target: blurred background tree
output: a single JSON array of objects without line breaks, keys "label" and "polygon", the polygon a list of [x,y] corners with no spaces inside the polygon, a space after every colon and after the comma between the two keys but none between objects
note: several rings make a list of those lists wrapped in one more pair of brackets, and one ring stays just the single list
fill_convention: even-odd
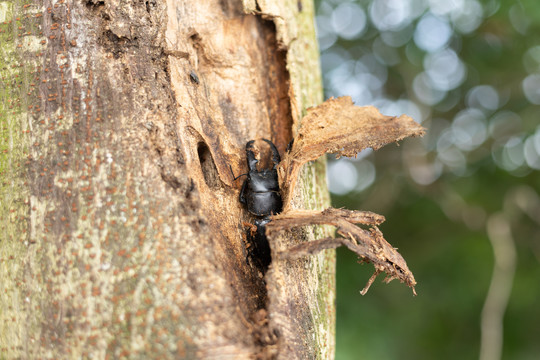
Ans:
[{"label": "blurred background tree", "polygon": [[388,240],[401,251],[417,279],[419,297],[413,298],[408,288],[396,283],[389,286],[374,285],[364,298],[358,293],[371,273],[369,267],[357,267],[353,253],[338,250],[337,359],[538,359],[540,355],[540,266],[540,121],[540,2],[533,0],[509,1],[447,0],[317,0],[317,26],[326,97],[351,95],[357,105],[375,105],[386,115],[409,114],[429,130],[423,139],[404,141],[400,150],[391,145],[375,153],[366,150],[355,159],[329,160],[329,185],[335,206],[374,211],[387,216],[387,221],[381,228]]}]

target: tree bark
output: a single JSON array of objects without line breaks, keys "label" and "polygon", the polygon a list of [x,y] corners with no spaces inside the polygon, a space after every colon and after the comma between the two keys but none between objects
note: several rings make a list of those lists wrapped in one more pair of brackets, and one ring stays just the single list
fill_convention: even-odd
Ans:
[{"label": "tree bark", "polygon": [[[283,154],[305,109],[323,100],[311,1],[160,0],[18,0],[0,3],[0,47],[4,60],[0,60],[0,280],[0,355],[5,359],[64,358],[273,358],[294,359],[333,358],[334,336],[334,255],[331,251],[302,260],[274,260],[265,276],[247,261],[244,222],[254,221],[237,200],[241,184],[231,175],[245,173],[245,142],[262,137],[271,139]],[[293,208],[323,209],[328,203],[323,162],[306,165],[293,198]],[[297,230],[270,243],[273,255],[299,242],[327,235],[323,228]]]}]

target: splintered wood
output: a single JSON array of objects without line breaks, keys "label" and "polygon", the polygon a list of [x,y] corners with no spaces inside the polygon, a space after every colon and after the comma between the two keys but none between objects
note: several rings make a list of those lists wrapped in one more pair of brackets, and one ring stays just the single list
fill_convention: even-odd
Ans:
[{"label": "splintered wood", "polygon": [[[366,293],[377,275],[383,272],[387,274],[384,281],[388,283],[392,280],[397,279],[411,287],[416,296],[415,288],[416,282],[404,259],[384,238],[377,226],[385,220],[383,216],[371,212],[329,208],[323,211],[303,210],[294,210],[274,216],[267,226],[267,234],[271,236],[277,232],[295,227],[313,225],[330,225],[335,226],[341,238],[326,238],[314,241],[306,242],[290,248],[278,254],[279,258],[290,259],[295,259],[303,256],[312,255],[326,249],[332,249],[343,245],[358,255],[363,261],[372,263],[375,268],[375,272],[366,286],[361,292],[362,296]],[[362,224],[371,226],[369,230],[362,229],[354,224]]]},{"label": "splintered wood", "polygon": [[[369,212],[330,208],[323,211],[292,210],[291,202],[300,169],[306,162],[314,160],[327,153],[350,157],[367,148],[378,149],[385,145],[409,137],[422,136],[425,130],[406,114],[399,117],[384,116],[374,107],[359,107],[354,105],[350,97],[341,97],[328,100],[316,107],[308,109],[306,116],[301,120],[300,126],[290,149],[284,156],[278,168],[279,177],[284,200],[284,211],[279,215],[272,217],[272,221],[267,226],[267,232],[270,237],[278,231],[300,226],[327,224],[335,226],[342,238],[327,238],[298,245],[280,253],[281,258],[296,258],[316,253],[325,249],[335,248],[344,245],[357,254],[363,261],[373,263],[375,272],[361,293],[365,294],[377,275],[382,272],[386,273],[386,283],[396,278],[410,286],[416,296],[414,288],[416,282],[404,259],[384,238],[377,226],[385,220],[383,216]],[[362,224],[370,226],[369,230],[362,229],[354,224]]]}]

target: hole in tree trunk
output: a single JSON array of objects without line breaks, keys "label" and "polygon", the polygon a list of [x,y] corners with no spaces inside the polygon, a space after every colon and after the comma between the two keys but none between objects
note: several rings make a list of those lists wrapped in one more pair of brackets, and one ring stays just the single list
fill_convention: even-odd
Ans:
[{"label": "hole in tree trunk", "polygon": [[220,187],[219,175],[210,151],[207,145],[203,142],[198,142],[197,150],[201,166],[201,169],[206,183],[209,188],[215,189]]}]

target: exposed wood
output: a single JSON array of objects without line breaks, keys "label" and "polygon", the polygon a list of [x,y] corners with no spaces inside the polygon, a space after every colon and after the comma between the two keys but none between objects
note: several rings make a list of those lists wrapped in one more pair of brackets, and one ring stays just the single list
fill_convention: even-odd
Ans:
[{"label": "exposed wood", "polygon": [[[342,237],[334,238],[327,238],[304,242],[280,252],[276,258],[281,259],[294,259],[315,254],[327,249],[334,249],[340,246],[345,246],[358,255],[361,261],[373,264],[376,271],[360,294],[365,295],[376,276],[381,273],[386,273],[385,283],[397,279],[410,287],[414,295],[416,295],[415,289],[416,281],[403,258],[396,249],[391,246],[384,238],[377,226],[385,220],[383,216],[369,212],[329,208],[322,211],[296,210],[286,212],[272,217],[272,221],[267,226],[267,234],[272,235],[278,232],[302,226],[319,225],[331,225],[336,227],[336,232]],[[359,228],[356,224],[369,225],[369,230]]]}]

